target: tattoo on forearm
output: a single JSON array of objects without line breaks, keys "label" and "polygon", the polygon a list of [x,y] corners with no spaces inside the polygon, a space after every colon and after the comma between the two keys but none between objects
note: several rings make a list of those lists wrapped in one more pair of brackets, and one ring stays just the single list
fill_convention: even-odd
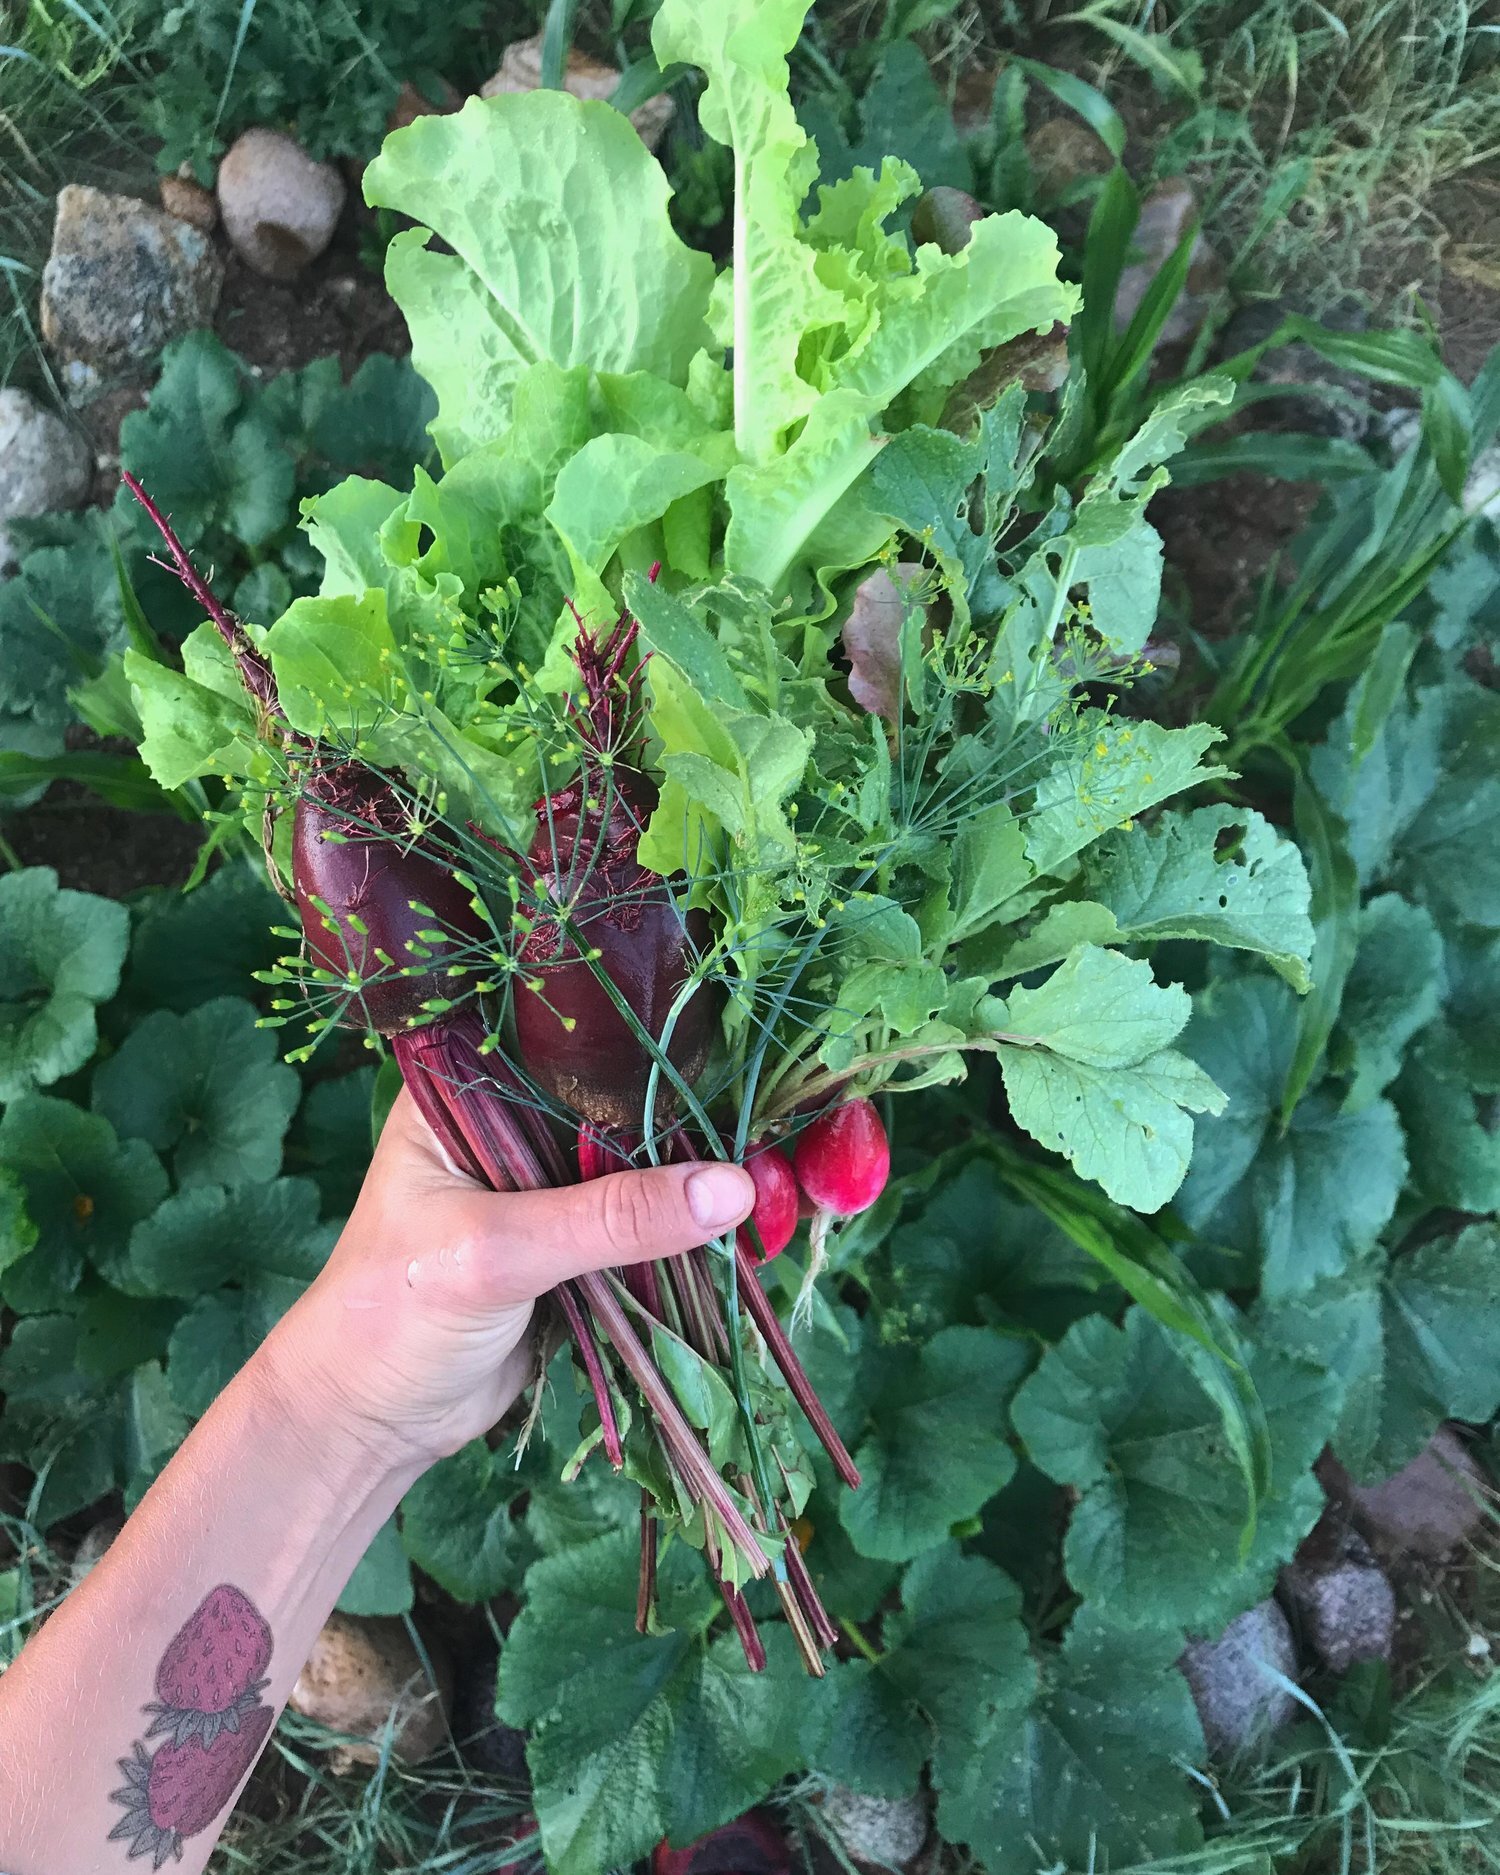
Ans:
[{"label": "tattoo on forearm", "polygon": [[143,1708],[152,1720],[145,1739],[167,1733],[167,1740],[152,1753],[137,1739],[131,1755],[118,1762],[127,1782],[110,1796],[126,1810],[108,1838],[130,1841],[129,1859],[149,1857],[157,1870],[171,1857],[181,1859],[183,1839],[207,1828],[225,1808],[265,1741],[275,1714],[261,1698],[273,1645],[270,1629],[249,1600],[235,1587],[223,1584],[210,1593],[169,1644],[156,1673],[157,1700]]}]

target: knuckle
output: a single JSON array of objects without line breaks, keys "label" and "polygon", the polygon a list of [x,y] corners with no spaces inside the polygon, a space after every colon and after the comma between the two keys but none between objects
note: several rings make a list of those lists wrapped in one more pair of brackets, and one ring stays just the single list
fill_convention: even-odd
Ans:
[{"label": "knuckle", "polygon": [[656,1183],[642,1172],[632,1171],[612,1175],[600,1183],[603,1231],[611,1248],[624,1251],[648,1245],[663,1235],[670,1222],[670,1207],[662,1202]]}]

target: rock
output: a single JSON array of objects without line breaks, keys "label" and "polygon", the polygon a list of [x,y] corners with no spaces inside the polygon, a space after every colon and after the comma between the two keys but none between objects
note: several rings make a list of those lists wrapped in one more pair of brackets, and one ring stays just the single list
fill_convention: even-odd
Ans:
[{"label": "rock", "polygon": [[264,277],[280,281],[294,278],[329,246],[344,205],[347,187],[335,166],[314,161],[293,138],[280,131],[254,127],[238,137],[221,162],[217,180],[218,198],[226,235],[245,263]]},{"label": "rock", "polygon": [[1025,149],[1039,193],[1046,199],[1061,196],[1074,182],[1107,174],[1112,166],[1112,158],[1101,140],[1074,116],[1068,115],[1045,120],[1025,138]]},{"label": "rock", "polygon": [[1330,1566],[1314,1567],[1296,1563],[1281,1571],[1280,1588],[1297,1617],[1300,1633],[1315,1656],[1330,1671],[1340,1675],[1357,1662],[1389,1659],[1394,1639],[1397,1601],[1391,1584],[1358,1534],[1348,1532],[1341,1557]]},{"label": "rock", "polygon": [[863,1795],[843,1785],[833,1784],[827,1790],[822,1801],[823,1818],[854,1862],[886,1869],[903,1869],[921,1853],[930,1830],[927,1805],[919,1795],[893,1799]]},{"label": "rock", "polygon": [[153,362],[167,342],[212,321],[222,282],[222,262],[202,230],[135,199],[71,183],[59,192],[51,253],[42,275],[41,318],[43,339],[64,357],[87,368],[116,367]]},{"label": "rock", "polygon": [[99,1562],[123,1528],[123,1520],[119,1518],[107,1518],[89,1527],[78,1544],[68,1568],[68,1591],[76,1589]]},{"label": "rock", "polygon": [[[511,43],[504,52],[499,70],[481,87],[480,95],[485,98],[536,90],[541,86],[542,34],[538,35]],[[573,96],[585,100],[609,100],[620,80],[622,72],[574,48],[569,50],[562,85]],[[663,94],[647,100],[628,115],[647,149],[655,151],[675,112],[674,100]]]},{"label": "rock", "polygon": [[6,524],[12,519],[74,509],[83,504],[90,491],[94,466],[92,453],[83,438],[59,416],[38,404],[26,391],[13,387],[0,390],[0,572],[14,559]]},{"label": "rock", "polygon": [[1189,1684],[1211,1755],[1222,1758],[1238,1757],[1268,1739],[1294,1716],[1298,1703],[1266,1674],[1267,1666],[1288,1679],[1296,1677],[1297,1663],[1290,1627],[1283,1611],[1274,1600],[1267,1599],[1235,1619],[1215,1641],[1191,1640],[1178,1664]]},{"label": "rock", "polygon": [[[1126,329],[1163,264],[1179,245],[1198,210],[1194,194],[1186,181],[1176,180],[1159,185],[1143,199],[1132,246],[1142,257],[1123,268],[1117,291],[1113,317],[1117,331]],[[1211,296],[1221,282],[1221,271],[1214,253],[1200,232],[1193,244],[1186,283],[1160,334],[1158,343],[1170,344],[1191,339],[1203,323]]]},{"label": "rock", "polygon": [[388,115],[386,126],[387,133],[403,128],[425,115],[448,114],[458,109],[462,99],[445,81],[442,85],[443,96],[441,102],[434,102],[408,81],[402,83],[396,99]]},{"label": "rock", "polygon": [[1371,1541],[1388,1552],[1408,1554],[1434,1561],[1442,1559],[1475,1535],[1485,1517],[1487,1501],[1493,1501],[1493,1491],[1459,1435],[1447,1426],[1440,1428],[1424,1451],[1399,1472],[1375,1485],[1355,1489],[1354,1512]]},{"label": "rock", "polygon": [[206,234],[212,233],[218,224],[219,208],[213,191],[200,184],[185,167],[177,173],[160,177],[159,186],[161,206],[165,212],[196,227]]},{"label": "rock", "polygon": [[394,1618],[360,1618],[334,1613],[321,1632],[288,1700],[294,1710],[336,1731],[371,1742],[339,1746],[330,1756],[336,1774],[355,1764],[378,1764],[385,1731],[395,1710],[394,1752],[408,1762],[418,1762],[440,1747],[447,1738],[452,1676],[448,1660],[429,1649],[439,1681],[434,1687],[403,1624]]}]

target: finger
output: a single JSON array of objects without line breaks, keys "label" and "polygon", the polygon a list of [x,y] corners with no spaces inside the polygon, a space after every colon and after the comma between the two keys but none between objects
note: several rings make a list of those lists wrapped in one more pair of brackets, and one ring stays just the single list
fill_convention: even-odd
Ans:
[{"label": "finger", "polygon": [[679,1254],[741,1223],[750,1213],[756,1192],[751,1177],[736,1165],[701,1163],[624,1171],[560,1190],[508,1194],[494,1201],[505,1208],[495,1216],[503,1236],[496,1253],[506,1264],[507,1281],[535,1296],[580,1273]]}]

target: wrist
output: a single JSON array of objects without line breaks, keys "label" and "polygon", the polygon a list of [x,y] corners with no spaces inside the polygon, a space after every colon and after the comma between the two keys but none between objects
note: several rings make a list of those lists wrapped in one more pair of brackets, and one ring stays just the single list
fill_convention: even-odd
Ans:
[{"label": "wrist", "polygon": [[350,1384],[351,1374],[340,1373],[336,1356],[342,1346],[334,1325],[321,1320],[321,1294],[315,1285],[284,1315],[254,1354],[245,1369],[261,1412],[280,1438],[340,1496],[377,1489],[389,1481],[398,1496],[432,1461],[415,1452],[398,1427],[380,1417]]}]

